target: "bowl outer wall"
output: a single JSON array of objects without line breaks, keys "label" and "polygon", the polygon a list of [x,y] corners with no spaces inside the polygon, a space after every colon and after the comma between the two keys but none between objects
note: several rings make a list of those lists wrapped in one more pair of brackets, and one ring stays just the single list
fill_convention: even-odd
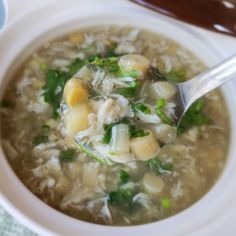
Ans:
[{"label": "bowl outer wall", "polygon": [[[12,171],[5,159],[1,150],[0,169],[0,201],[9,212],[30,228],[42,235],[76,235],[94,235],[122,235],[156,235],[158,231],[162,236],[166,235],[212,235],[213,231],[215,235],[219,235],[219,226],[222,230],[222,225],[236,207],[232,202],[229,209],[228,205],[236,195],[234,187],[235,182],[231,180],[235,175],[232,166],[236,166],[235,154],[235,150],[231,144],[230,156],[226,169],[216,185],[198,202],[186,210],[174,216],[159,222],[139,226],[123,227],[119,227],[101,226],[80,221],[64,215],[49,207],[38,199],[24,187]],[[192,51],[208,65],[211,66],[226,56],[220,45],[184,24],[179,23],[160,16],[156,17],[150,12],[129,4],[122,8],[122,12],[118,11],[122,1],[116,4],[107,1],[105,10],[104,5],[100,4],[94,7],[94,1],[88,1],[86,6],[82,10],[79,6],[71,4],[75,1],[68,1],[60,4],[45,8],[39,9],[17,19],[11,23],[0,40],[1,49],[0,54],[0,63],[1,93],[3,92],[6,82],[6,78],[10,76],[9,68],[14,60],[19,54],[26,55],[33,49],[49,39],[68,31],[78,28],[92,25],[103,24],[112,24],[141,26],[166,35],[171,38],[175,38],[179,42],[184,45]],[[236,107],[235,96],[231,96],[235,91],[235,83],[230,82],[223,87],[226,99],[230,105],[230,110],[231,116],[235,117],[236,113],[234,107]],[[232,140],[236,140],[235,135],[235,128],[232,124]],[[15,68],[22,60],[15,61],[14,66]],[[7,71],[9,76],[4,77]],[[23,54],[21,49],[25,49]],[[231,230],[236,230],[233,226]],[[31,44],[32,40],[36,43]],[[108,13],[106,9],[110,9]],[[25,48],[29,43],[29,47]]]}]

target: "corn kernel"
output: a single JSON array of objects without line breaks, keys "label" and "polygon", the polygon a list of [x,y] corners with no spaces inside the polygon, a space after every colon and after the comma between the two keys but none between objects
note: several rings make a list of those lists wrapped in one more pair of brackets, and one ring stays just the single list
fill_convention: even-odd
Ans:
[{"label": "corn kernel", "polygon": [[68,36],[69,41],[72,43],[82,43],[84,40],[84,35],[81,33],[74,33],[76,34],[72,34]]},{"label": "corn kernel", "polygon": [[84,103],[83,103],[69,109],[65,114],[64,118],[65,126],[66,133],[68,137],[73,138],[79,132],[85,130],[89,127],[89,121],[88,116],[91,112],[91,109],[88,104]]},{"label": "corn kernel", "polygon": [[71,79],[66,83],[64,91],[64,97],[67,104],[71,107],[75,106],[81,103],[87,102],[89,98],[89,96],[87,88],[84,82],[78,79]]}]

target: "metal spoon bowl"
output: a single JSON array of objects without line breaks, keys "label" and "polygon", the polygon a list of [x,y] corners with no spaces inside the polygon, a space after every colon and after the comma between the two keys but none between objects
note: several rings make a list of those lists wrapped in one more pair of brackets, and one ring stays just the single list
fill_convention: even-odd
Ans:
[{"label": "metal spoon bowl", "polygon": [[177,105],[176,116],[174,120],[176,127],[178,127],[180,123],[183,116],[190,107],[195,101],[203,96],[209,92],[220,86],[224,83],[232,79],[236,78],[236,53],[234,55],[227,59],[210,69],[200,74],[192,79],[187,81],[183,83],[174,84],[178,92],[177,97],[177,101],[176,99]]}]

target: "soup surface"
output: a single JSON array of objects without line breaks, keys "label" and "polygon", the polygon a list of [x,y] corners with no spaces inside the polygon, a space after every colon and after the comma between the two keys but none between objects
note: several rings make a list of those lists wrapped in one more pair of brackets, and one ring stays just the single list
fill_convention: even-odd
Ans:
[{"label": "soup surface", "polygon": [[158,69],[167,80],[182,82],[193,77],[203,71],[205,67],[198,59],[182,46],[164,36],[143,30],[130,28],[121,28],[113,26],[85,29],[59,38],[44,45],[33,53],[15,74],[7,88],[1,104],[1,127],[2,145],[11,166],[22,181],[32,192],[49,205],[58,210],[79,219],[100,224],[115,225],[129,225],[142,224],[163,219],[179,212],[193,204],[211,188],[218,178],[225,164],[229,142],[229,121],[227,109],[223,97],[219,91],[214,91],[194,104],[184,118],[175,141],[165,146],[154,159],[143,162],[139,161],[134,161],[123,164],[103,165],[79,150],[73,139],[67,136],[63,121],[60,117],[59,108],[66,82],[84,66],[87,61],[91,62],[96,58],[104,58],[118,57],[125,54],[140,54],[149,59],[152,66]]}]

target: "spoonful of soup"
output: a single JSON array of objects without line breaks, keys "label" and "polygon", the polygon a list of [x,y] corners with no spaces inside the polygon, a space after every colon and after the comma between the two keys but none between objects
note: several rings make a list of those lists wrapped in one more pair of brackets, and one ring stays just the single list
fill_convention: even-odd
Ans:
[{"label": "spoonful of soup", "polygon": [[64,97],[61,103],[61,112],[64,122],[66,135],[74,139],[80,150],[84,152],[102,164],[111,164],[115,162],[124,163],[137,160],[144,161],[155,158],[163,147],[167,144],[172,142],[176,139],[177,130],[183,122],[186,112],[191,112],[191,105],[195,104],[195,110],[192,115],[192,120],[199,118],[197,122],[208,122],[207,118],[203,115],[199,116],[199,112],[201,107],[201,102],[196,102],[202,96],[231,79],[236,77],[236,56],[231,57],[213,68],[186,82],[180,83],[175,83],[169,80],[159,72],[159,70],[151,65],[149,59],[137,54],[128,54],[118,57],[101,58],[97,57],[90,61],[79,70],[66,84],[64,90]]}]

